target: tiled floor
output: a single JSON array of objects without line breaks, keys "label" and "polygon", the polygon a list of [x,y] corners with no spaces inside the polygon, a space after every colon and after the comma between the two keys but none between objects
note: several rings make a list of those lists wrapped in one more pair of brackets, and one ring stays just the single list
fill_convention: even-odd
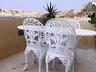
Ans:
[{"label": "tiled floor", "polygon": [[[77,55],[76,59],[77,59],[75,63],[75,72],[96,72],[96,50],[94,49],[90,49],[92,48],[88,49],[77,49]],[[24,56],[23,52],[21,52],[19,53],[14,55],[0,61],[0,72],[23,72],[22,68],[24,67]],[[28,70],[24,72],[38,72],[38,65],[36,64],[31,65],[33,64],[31,64]],[[56,67],[59,67],[60,69],[54,71],[57,72],[65,72],[63,71],[64,69],[64,68],[61,64],[57,65],[56,63]],[[42,71],[43,72],[45,72],[45,66],[43,62]],[[48,72],[53,72],[51,70]]]}]

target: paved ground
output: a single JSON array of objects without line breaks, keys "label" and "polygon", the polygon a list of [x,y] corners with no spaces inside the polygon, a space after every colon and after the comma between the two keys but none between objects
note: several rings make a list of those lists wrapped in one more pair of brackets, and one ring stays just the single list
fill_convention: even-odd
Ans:
[{"label": "paved ground", "polygon": [[[94,49],[77,49],[77,55],[76,59],[77,59],[75,63],[75,72],[96,72],[96,50]],[[24,62],[24,56],[23,52],[19,52],[21,53],[18,53],[14,55],[0,61],[0,72],[23,72],[22,68],[23,68],[25,63]],[[24,72],[38,72],[38,64],[32,64],[34,65],[30,65],[29,69],[26,71]],[[63,65],[59,64],[57,65],[56,63],[56,66],[58,70],[55,70],[55,72],[65,72],[63,71],[64,69]],[[42,71],[43,72],[45,72],[45,66],[43,62]],[[53,72],[51,70],[48,72]],[[59,66],[59,70],[58,68]]]}]

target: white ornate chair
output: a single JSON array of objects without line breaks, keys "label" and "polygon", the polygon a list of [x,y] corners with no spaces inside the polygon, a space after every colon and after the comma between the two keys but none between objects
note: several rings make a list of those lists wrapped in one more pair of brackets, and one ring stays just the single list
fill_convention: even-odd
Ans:
[{"label": "white ornate chair", "polygon": [[[79,21],[75,19],[71,18],[63,18],[63,19],[68,21],[73,27],[73,28],[77,29],[81,29],[81,27]],[[76,37],[77,42],[78,44],[78,42],[80,38],[81,37]]]},{"label": "white ornate chair", "polygon": [[45,26],[52,27],[60,27],[64,28],[66,24],[70,24],[70,23],[62,18],[54,18],[49,20],[48,20],[45,25]]},{"label": "white ornate chair", "polygon": [[64,66],[65,64],[65,72],[69,72],[72,66],[72,72],[74,72],[74,59],[76,47],[76,34],[74,28],[69,24],[65,21],[59,18],[60,19],[56,18],[58,19],[52,19],[47,22],[45,28],[45,39],[48,44],[49,44],[49,48],[46,55],[46,72],[48,72],[48,63],[54,59],[54,58],[58,57],[61,61],[63,64]]},{"label": "white ornate chair", "polygon": [[24,18],[23,25],[31,25],[34,26],[32,25],[39,26],[43,26],[43,24],[36,19],[34,18],[26,18],[25,20]]},{"label": "white ornate chair", "polygon": [[68,21],[75,29],[81,29],[81,27],[79,21],[75,19],[71,18],[63,18],[63,19]]},{"label": "white ornate chair", "polygon": [[35,54],[36,58],[36,60],[39,60],[39,72],[41,71],[41,64],[44,57],[46,55],[47,47],[42,46],[43,42],[44,34],[44,29],[42,23],[41,24],[38,20],[31,18],[27,18],[26,20],[25,18],[23,25],[24,30],[24,34],[26,41],[26,45],[27,43],[26,48],[24,54],[25,52],[25,63],[26,61],[25,66],[23,69],[24,70],[26,70],[28,63],[28,57],[31,52],[31,51]]}]

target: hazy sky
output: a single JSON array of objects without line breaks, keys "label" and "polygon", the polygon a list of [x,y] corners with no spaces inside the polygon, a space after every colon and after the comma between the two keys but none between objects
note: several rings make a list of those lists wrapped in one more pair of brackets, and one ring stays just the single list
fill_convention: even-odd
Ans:
[{"label": "hazy sky", "polygon": [[19,9],[23,10],[21,9],[25,10],[38,11],[45,11],[43,7],[44,6],[46,6],[46,3],[52,2],[52,3],[56,4],[56,8],[59,10],[66,10],[75,9],[79,10],[81,5],[84,4],[85,4],[91,1],[92,0],[0,0],[0,8],[9,9]]}]

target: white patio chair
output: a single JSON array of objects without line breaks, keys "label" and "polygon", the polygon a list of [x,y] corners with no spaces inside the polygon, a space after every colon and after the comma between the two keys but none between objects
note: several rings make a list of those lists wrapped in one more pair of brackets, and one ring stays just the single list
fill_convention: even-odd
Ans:
[{"label": "white patio chair", "polygon": [[[77,29],[81,29],[81,27],[79,21],[75,19],[71,18],[63,18],[63,19],[68,21],[73,27],[73,28]],[[80,38],[81,37],[76,37],[77,42],[78,44],[78,42]]]},{"label": "white patio chair", "polygon": [[75,29],[81,29],[81,27],[79,21],[75,19],[71,18],[63,18],[63,19],[68,21]]},{"label": "white patio chair", "polygon": [[23,25],[34,25],[39,26],[43,26],[43,24],[41,22],[34,18],[26,18],[25,20],[24,18]]},{"label": "white patio chair", "polygon": [[45,26],[52,27],[60,27],[64,28],[66,24],[70,24],[71,25],[70,23],[62,18],[55,18],[48,20],[45,25]]},{"label": "white patio chair", "polygon": [[26,64],[25,62],[25,67],[22,69],[25,70],[27,69],[28,61],[28,57],[31,52],[32,51],[36,56],[36,60],[39,60],[39,72],[41,71],[41,64],[44,57],[46,55],[47,47],[42,46],[43,42],[42,42],[44,35],[44,30],[42,25],[43,24],[39,22],[39,21],[32,18],[27,18],[26,20],[25,18],[23,25],[24,30],[24,34],[26,41],[26,45],[27,43],[26,48],[24,54],[25,52],[25,60]]},{"label": "white patio chair", "polygon": [[[51,19],[48,21],[47,22],[45,25],[51,27],[63,27],[64,28],[66,24],[66,23],[71,25],[71,27],[72,25],[74,29],[81,29],[81,27],[79,21],[75,19],[69,18],[53,18],[55,19]],[[76,39],[77,43],[76,41],[76,44],[79,42],[80,36],[77,36]],[[62,24],[58,23],[62,21],[63,23]],[[65,25],[64,26],[64,24],[65,24]]]},{"label": "white patio chair", "polygon": [[[66,21],[66,24],[64,21],[60,21],[60,20],[59,18],[59,22],[55,19],[50,19],[52,20],[48,21],[45,27],[45,37],[46,41],[49,45],[49,48],[46,55],[46,72],[48,72],[48,63],[54,59],[56,57],[58,57],[61,61],[63,64],[64,66],[65,64],[65,72],[69,72],[69,71],[72,66],[72,72],[74,72],[74,59],[76,47],[76,42],[75,44],[76,40],[76,34],[74,29],[69,23],[68,25]],[[62,27],[58,27],[57,24],[61,26],[62,25],[64,26],[64,28]],[[52,27],[53,25],[55,27]],[[61,23],[65,23],[63,24]],[[50,25],[51,27],[49,27]]]}]

